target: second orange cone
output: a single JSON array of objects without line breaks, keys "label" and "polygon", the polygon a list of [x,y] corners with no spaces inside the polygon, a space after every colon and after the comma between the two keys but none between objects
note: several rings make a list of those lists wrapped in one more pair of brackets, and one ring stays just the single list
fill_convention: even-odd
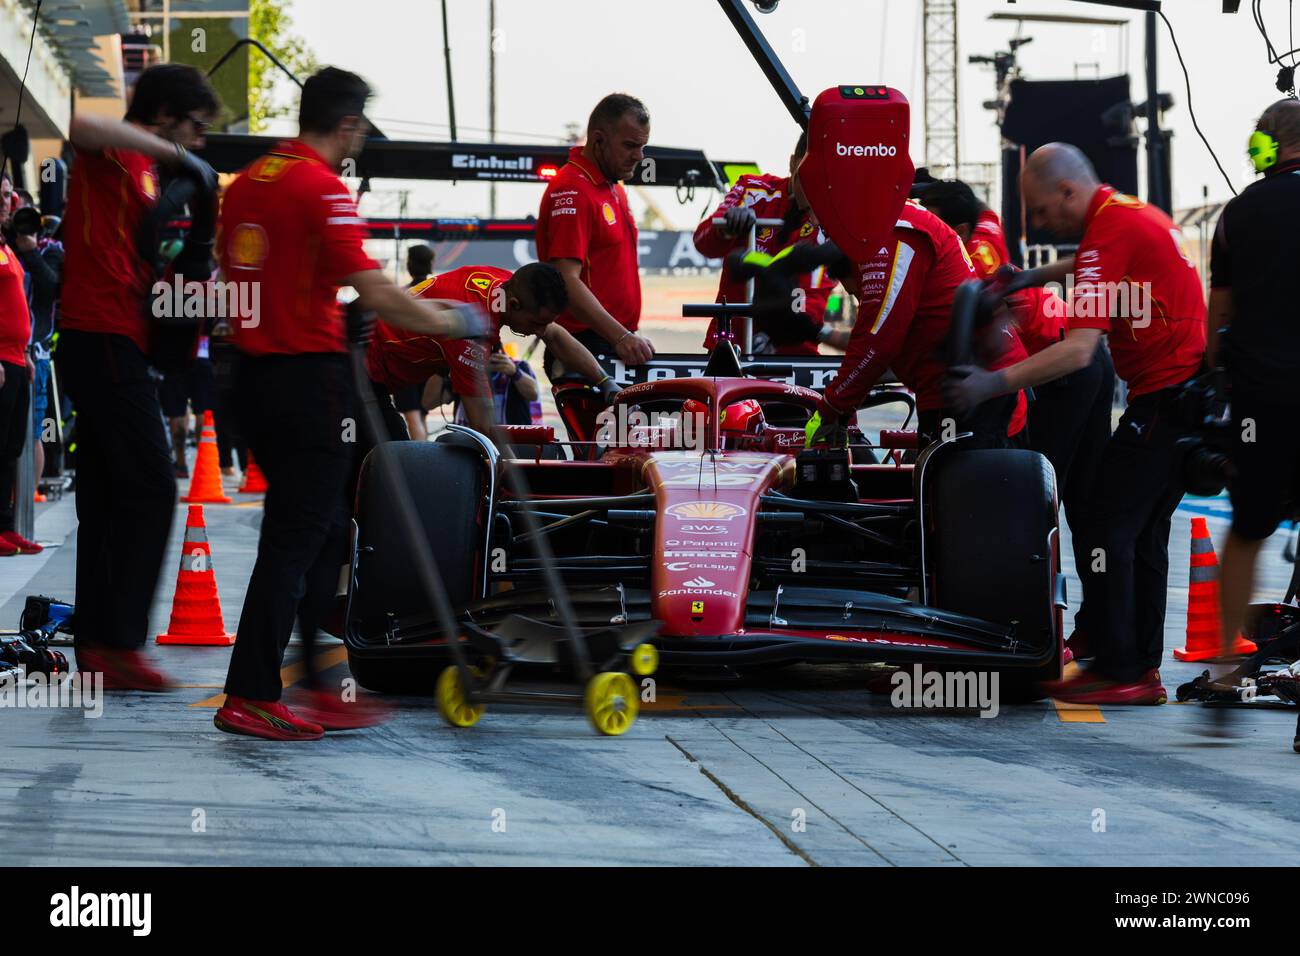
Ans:
[{"label": "second orange cone", "polygon": [[239,493],[265,493],[268,487],[265,475],[257,465],[250,451],[249,452],[242,485],[238,489]]},{"label": "second orange cone", "polygon": [[[1177,660],[1192,662],[1211,660],[1223,655],[1219,601],[1218,563],[1205,517],[1193,517],[1191,521],[1191,546],[1186,637],[1185,647],[1173,649],[1173,655]],[[1228,657],[1254,653],[1257,649],[1256,644],[1237,634],[1233,646],[1227,651]]]},{"label": "second orange cone", "polygon": [[228,504],[233,500],[225,495],[222,485],[213,413],[209,410],[203,413],[203,422],[196,457],[194,470],[189,491],[181,500],[190,503],[213,503]]}]

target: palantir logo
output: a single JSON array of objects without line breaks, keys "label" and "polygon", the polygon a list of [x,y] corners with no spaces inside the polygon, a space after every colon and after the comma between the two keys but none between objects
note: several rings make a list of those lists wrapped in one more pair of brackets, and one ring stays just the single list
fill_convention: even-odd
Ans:
[{"label": "palantir logo", "polygon": [[152,898],[150,893],[82,893],[75,884],[68,893],[58,893],[51,897],[50,926],[65,928],[92,927],[129,927],[137,938],[150,935]]},{"label": "palantir logo", "polygon": [[861,145],[853,144],[847,145],[837,142],[836,147],[837,156],[846,156],[894,157],[898,154],[895,146],[881,143],[874,145]]}]

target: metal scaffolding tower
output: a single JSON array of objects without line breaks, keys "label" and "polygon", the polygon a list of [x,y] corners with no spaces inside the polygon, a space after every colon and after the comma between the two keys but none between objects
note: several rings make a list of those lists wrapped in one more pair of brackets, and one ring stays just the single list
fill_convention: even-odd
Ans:
[{"label": "metal scaffolding tower", "polygon": [[925,81],[925,100],[926,166],[931,167],[946,167],[955,169],[959,166],[958,49],[956,0],[924,0],[923,17],[923,62]]}]

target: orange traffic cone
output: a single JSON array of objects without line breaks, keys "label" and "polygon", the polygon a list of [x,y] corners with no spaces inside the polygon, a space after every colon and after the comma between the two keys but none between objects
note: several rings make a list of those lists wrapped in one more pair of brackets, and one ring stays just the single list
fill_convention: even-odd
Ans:
[{"label": "orange traffic cone", "polygon": [[187,519],[186,529],[171,616],[167,632],[156,637],[157,644],[220,646],[231,646],[236,636],[225,632],[217,588],[201,505],[190,505]]},{"label": "orange traffic cone", "polygon": [[[1211,660],[1223,656],[1219,599],[1218,562],[1204,517],[1193,517],[1191,523],[1190,576],[1185,647],[1173,649],[1173,655],[1177,660],[1191,662]],[[1238,634],[1227,656],[1234,656],[1254,653],[1257,649],[1255,644]]]},{"label": "orange traffic cone", "polygon": [[181,500],[192,503],[231,503],[231,499],[225,495],[221,480],[213,414],[210,410],[204,412],[202,428],[196,458],[194,471],[188,494]]},{"label": "orange traffic cone", "polygon": [[238,493],[266,493],[268,485],[265,476],[256,463],[250,451],[242,485],[238,489]]}]

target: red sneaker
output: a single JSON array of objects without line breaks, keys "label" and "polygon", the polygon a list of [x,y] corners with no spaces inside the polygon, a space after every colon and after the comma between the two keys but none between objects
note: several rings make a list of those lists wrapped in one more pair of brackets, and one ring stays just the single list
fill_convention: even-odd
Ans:
[{"label": "red sneaker", "polygon": [[1065,643],[1067,650],[1071,652],[1074,660],[1080,661],[1090,659],[1094,656],[1087,634],[1081,630],[1075,629]]},{"label": "red sneaker", "polygon": [[1134,682],[1118,682],[1100,675],[1084,671],[1066,680],[1045,684],[1043,689],[1050,696],[1066,703],[1101,705],[1158,705],[1166,703],[1167,695],[1158,670],[1151,670]]},{"label": "red sneaker", "polygon": [[214,723],[217,728],[228,733],[251,736],[276,741],[319,740],[323,735],[323,728],[318,724],[299,718],[280,702],[250,700],[229,695],[225,703],[214,716]]},{"label": "red sneaker", "polygon": [[293,702],[295,711],[304,719],[318,725],[327,731],[334,731],[356,729],[372,726],[383,722],[391,716],[391,710],[381,704],[363,701],[348,703],[343,701],[340,695],[322,690],[307,690],[296,696]]},{"label": "red sneaker", "polygon": [[1063,667],[1076,660],[1074,654],[1068,643],[1062,648],[1062,658],[1061,663]]},{"label": "red sneaker", "polygon": [[2,535],[0,535],[0,557],[14,556],[20,553],[18,547],[9,541]]},{"label": "red sneaker", "polygon": [[15,549],[13,553],[22,554],[35,554],[43,551],[43,546],[33,541],[26,539],[13,531],[0,532],[0,539]]},{"label": "red sneaker", "polygon": [[139,651],[104,648],[80,648],[75,651],[78,670],[85,672],[97,672],[103,674],[103,685],[105,690],[137,690],[153,692],[165,691],[173,687],[173,682],[153,667],[152,663]]}]

